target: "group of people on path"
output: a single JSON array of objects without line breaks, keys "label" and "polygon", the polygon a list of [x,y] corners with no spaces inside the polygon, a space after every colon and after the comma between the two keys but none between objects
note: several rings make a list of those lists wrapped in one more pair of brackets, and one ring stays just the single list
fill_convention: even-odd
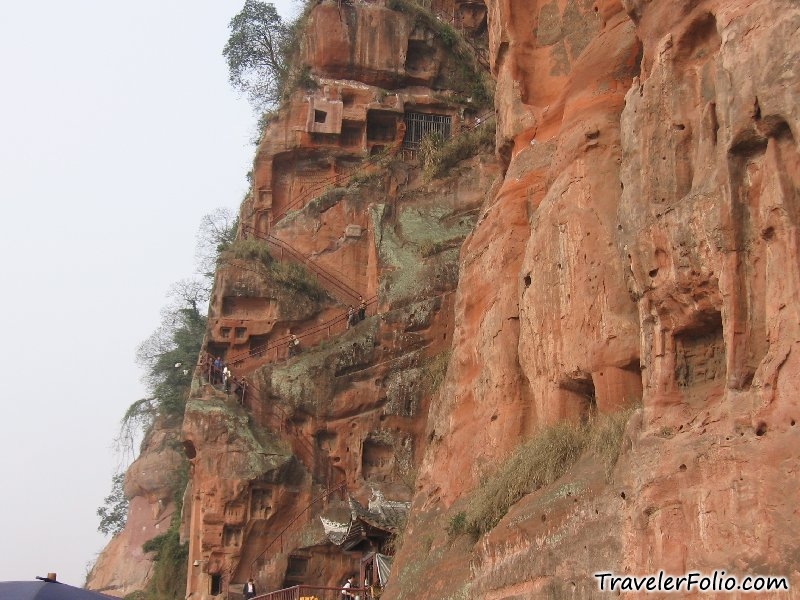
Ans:
[{"label": "group of people on path", "polygon": [[347,323],[347,330],[354,326],[359,322],[364,320],[366,316],[366,303],[360,295],[360,302],[357,311],[352,305],[348,307],[346,325]]},{"label": "group of people on path", "polygon": [[244,377],[238,378],[234,376],[225,362],[223,362],[221,358],[202,353],[199,363],[207,377],[208,382],[213,385],[219,385],[221,384],[225,393],[234,393],[243,405],[246,392],[247,382]]},{"label": "group of people on path", "polygon": [[[365,300],[360,296],[360,304],[356,310],[352,305],[348,307],[346,322],[347,330],[366,318],[366,309],[367,305]],[[287,346],[287,357],[291,358],[299,354],[301,351],[300,341],[295,333],[291,333]]]},{"label": "group of people on path", "polygon": [[[353,588],[353,578],[351,575],[342,586],[341,592],[342,600],[353,600],[358,596],[351,591]],[[249,600],[253,598],[257,595],[257,588],[252,577],[244,584],[242,592],[245,600]]]},{"label": "group of people on path", "polygon": [[[233,375],[228,366],[220,357],[210,355],[203,352],[200,358],[199,364],[209,383],[213,385],[221,385],[226,393],[235,393],[240,403],[244,403],[247,385],[245,377],[238,378]],[[360,296],[360,302],[357,309],[350,305],[347,312],[346,322],[347,330],[366,318],[366,301]],[[300,341],[295,333],[290,333],[287,349],[287,357],[291,358],[299,354],[301,350]]]}]

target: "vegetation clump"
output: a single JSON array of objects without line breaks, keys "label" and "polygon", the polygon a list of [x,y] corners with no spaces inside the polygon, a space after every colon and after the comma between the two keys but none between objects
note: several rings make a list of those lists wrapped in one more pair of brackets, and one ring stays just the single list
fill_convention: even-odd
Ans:
[{"label": "vegetation clump", "polygon": [[262,264],[265,266],[270,267],[274,261],[267,244],[257,239],[252,238],[236,239],[229,247],[230,255],[237,259],[254,261]]},{"label": "vegetation clump", "polygon": [[280,16],[272,3],[255,0],[246,0],[242,10],[233,17],[229,23],[230,35],[223,51],[229,70],[229,79],[232,86],[246,95],[252,106],[258,110],[267,110],[276,106],[298,87],[312,88],[317,86],[308,68],[299,64],[302,34],[312,3],[307,3],[300,15],[294,21],[286,21]]},{"label": "vegetation clump", "polygon": [[428,135],[423,138],[420,145],[419,158],[422,168],[423,176],[428,180],[440,177],[459,162],[483,152],[493,149],[495,141],[495,121],[492,119],[445,141],[440,135],[433,133]]},{"label": "vegetation clump", "polygon": [[114,536],[123,530],[127,518],[128,500],[124,493],[123,487],[124,479],[124,473],[117,473],[112,478],[112,489],[110,494],[104,498],[104,505],[98,508],[96,512],[100,519],[100,524],[98,527],[98,531],[106,535],[110,535]]},{"label": "vegetation clump", "polygon": [[326,296],[326,292],[311,275],[306,268],[299,264],[290,262],[279,262],[275,261],[270,266],[270,275],[272,280],[276,283],[316,301],[322,301]]},{"label": "vegetation clump", "polygon": [[585,454],[593,454],[603,465],[609,480],[620,453],[625,426],[635,407],[630,407],[612,415],[596,417],[583,424],[563,422],[543,428],[527,441],[518,447],[478,489],[471,500],[463,518],[457,514],[452,518],[447,530],[452,535],[468,533],[476,539],[494,528],[512,506],[528,493],[553,483],[563,475]]}]

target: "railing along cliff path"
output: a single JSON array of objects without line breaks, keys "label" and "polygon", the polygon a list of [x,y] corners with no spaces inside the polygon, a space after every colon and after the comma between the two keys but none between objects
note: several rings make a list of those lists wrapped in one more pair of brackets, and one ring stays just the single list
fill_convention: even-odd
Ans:
[{"label": "railing along cliff path", "polygon": [[275,259],[282,262],[287,261],[302,265],[315,275],[316,280],[335,296],[346,304],[359,303],[363,295],[356,290],[340,276],[335,275],[295,248],[288,243],[270,234],[260,234],[253,228],[245,225],[242,230],[245,238],[251,236],[267,243]]}]

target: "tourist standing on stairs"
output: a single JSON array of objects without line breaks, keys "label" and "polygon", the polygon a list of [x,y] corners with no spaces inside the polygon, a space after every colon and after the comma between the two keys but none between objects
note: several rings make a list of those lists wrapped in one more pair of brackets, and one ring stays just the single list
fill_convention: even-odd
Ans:
[{"label": "tourist standing on stairs", "polygon": [[227,365],[225,363],[222,374],[223,380],[223,387],[225,392],[228,393],[230,392],[230,382],[232,374]]},{"label": "tourist standing on stairs", "polygon": [[222,362],[219,357],[215,357],[212,364],[212,384],[217,384],[221,382],[222,378]]},{"label": "tourist standing on stairs", "polygon": [[352,577],[348,577],[346,582],[342,586],[343,588],[341,592],[343,600],[350,600],[356,597],[353,593],[349,591],[352,587],[352,583],[353,579]]},{"label": "tourist standing on stairs", "polygon": [[288,357],[292,357],[298,354],[300,350],[300,344],[299,340],[295,334],[291,334],[288,346]]},{"label": "tourist standing on stairs", "polygon": [[253,578],[250,578],[245,584],[243,590],[243,595],[245,600],[248,600],[256,596],[256,589]]},{"label": "tourist standing on stairs", "polygon": [[363,298],[364,297],[360,297],[360,304],[358,310],[358,320],[362,322],[365,318],[366,314],[366,303]]}]

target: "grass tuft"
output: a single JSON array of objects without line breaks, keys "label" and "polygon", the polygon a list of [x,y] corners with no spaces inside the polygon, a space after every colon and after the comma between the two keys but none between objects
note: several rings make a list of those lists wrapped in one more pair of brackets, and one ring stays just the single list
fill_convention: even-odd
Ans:
[{"label": "grass tuft", "polygon": [[483,152],[491,150],[494,146],[495,140],[495,121],[493,119],[473,129],[462,133],[444,141],[437,134],[432,134],[422,139],[420,150],[420,160],[424,177],[429,180],[442,176],[459,162]]},{"label": "grass tuft", "polygon": [[270,266],[274,260],[270,254],[267,244],[256,239],[250,238],[244,239],[237,239],[229,246],[229,250],[236,259],[258,261],[266,266]]},{"label": "grass tuft", "polygon": [[568,471],[585,452],[597,457],[602,462],[608,481],[619,457],[625,426],[635,406],[621,410],[617,414],[598,416],[584,424],[562,422],[542,429],[515,450],[507,460],[479,487],[469,505],[465,515],[465,523],[453,523],[458,514],[451,520],[448,533],[457,525],[459,531],[473,534],[476,538],[494,528],[512,506],[528,493],[553,483]]}]

